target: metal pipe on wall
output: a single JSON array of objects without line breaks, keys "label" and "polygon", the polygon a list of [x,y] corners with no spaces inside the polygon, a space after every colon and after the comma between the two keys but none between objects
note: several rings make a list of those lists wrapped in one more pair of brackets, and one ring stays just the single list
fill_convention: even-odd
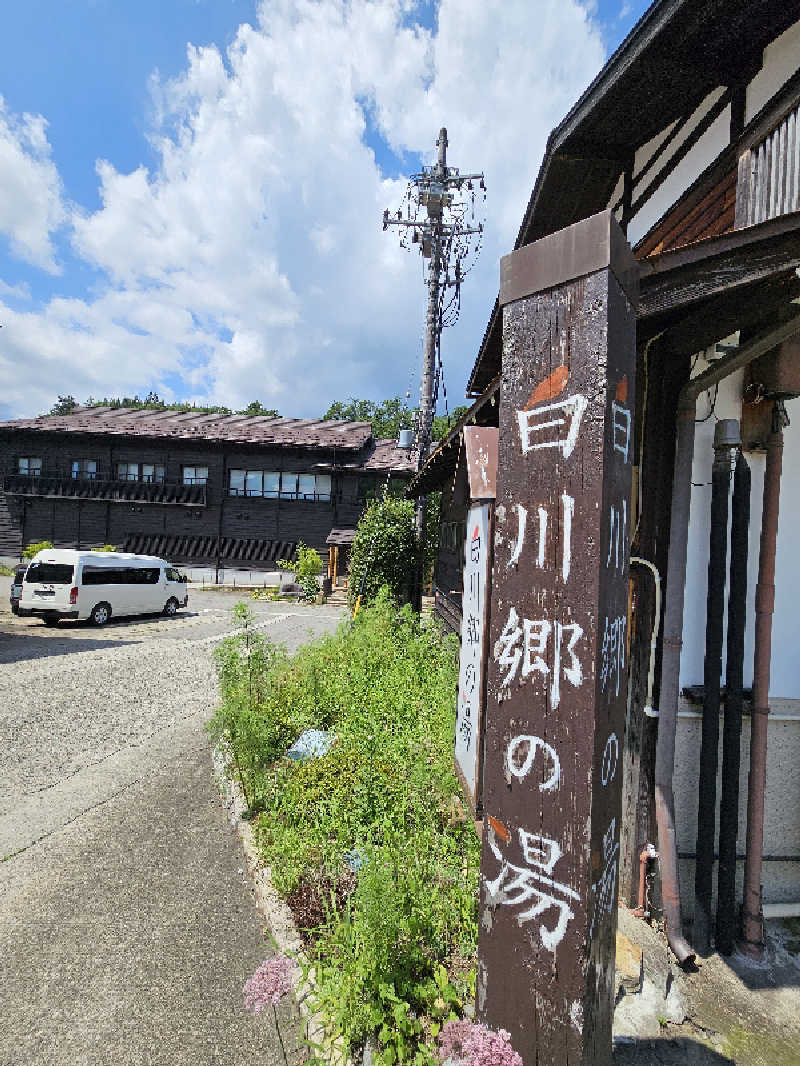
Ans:
[{"label": "metal pipe on wall", "polygon": [[691,477],[694,443],[696,398],[700,393],[800,331],[800,317],[796,317],[778,327],[761,333],[686,383],[678,400],[676,415],[676,453],[672,494],[669,549],[666,582],[659,719],[655,772],[655,798],[659,843],[659,857],[663,904],[668,941],[679,962],[688,968],[694,961],[695,953],[682,935],[672,779],[674,767],[675,736],[679,698],[680,656],[682,640],[684,595],[691,493]]},{"label": "metal pipe on wall", "polygon": [[712,471],[711,517],[709,543],[703,709],[698,787],[698,805],[695,877],[694,944],[701,954],[708,955],[711,949],[714,844],[716,829],[716,783],[717,779],[726,575],[729,503],[731,472],[731,449],[740,443],[738,421],[724,418],[716,423],[714,435],[714,459]]},{"label": "metal pipe on wall", "polygon": [[739,795],[740,756],[743,701],[743,674],[746,619],[747,577],[751,474],[747,461],[741,452],[737,456],[732,504],[726,671],[726,693],[723,730],[722,773],[720,808],[718,881],[715,945],[720,954],[730,955],[734,951],[736,931],[736,897],[735,890]]},{"label": "metal pipe on wall", "polygon": [[763,493],[763,503],[756,601],[753,701],[751,724],[750,768],[748,787],[747,828],[742,921],[743,946],[749,954],[760,958],[763,944],[763,927],[761,885],[761,869],[763,845],[764,800],[765,796],[772,623],[775,594],[775,565],[783,449],[783,431],[786,416],[783,401],[775,400],[773,408],[772,430],[768,438]]}]

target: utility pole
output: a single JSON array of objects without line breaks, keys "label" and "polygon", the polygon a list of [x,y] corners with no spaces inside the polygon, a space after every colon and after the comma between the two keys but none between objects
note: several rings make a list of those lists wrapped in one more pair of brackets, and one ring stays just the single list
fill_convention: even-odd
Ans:
[{"label": "utility pole", "polygon": [[[461,174],[458,168],[447,166],[447,129],[441,128],[437,142],[437,162],[409,178],[405,213],[399,208],[394,216],[384,210],[383,228],[399,227],[401,246],[417,245],[428,263],[426,284],[428,294],[417,437],[417,470],[422,469],[430,451],[432,423],[442,374],[440,350],[441,331],[446,326],[453,325],[459,316],[461,283],[476,261],[482,241],[483,221],[476,221],[475,199],[476,185],[485,203],[486,191],[483,173]],[[421,496],[416,500],[415,525],[419,550],[415,596],[418,607],[421,599],[427,497]],[[447,300],[448,288],[454,291]]]}]

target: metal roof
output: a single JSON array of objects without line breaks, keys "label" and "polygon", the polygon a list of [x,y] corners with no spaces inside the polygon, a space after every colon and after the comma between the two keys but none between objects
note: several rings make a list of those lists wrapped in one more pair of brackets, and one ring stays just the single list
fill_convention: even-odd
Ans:
[{"label": "metal roof", "polygon": [[52,433],[70,433],[192,440],[221,441],[240,444],[279,445],[360,450],[371,440],[371,423],[340,420],[328,421],[279,417],[206,414],[202,412],[183,412],[101,407],[82,407],[67,415],[50,415],[0,422],[0,431],[38,431]]}]

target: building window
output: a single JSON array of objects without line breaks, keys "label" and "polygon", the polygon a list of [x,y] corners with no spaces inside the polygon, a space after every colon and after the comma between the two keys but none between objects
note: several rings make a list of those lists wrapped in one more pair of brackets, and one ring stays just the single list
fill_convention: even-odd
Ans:
[{"label": "building window", "polygon": [[316,500],[323,502],[330,502],[331,498],[331,488],[332,482],[331,475],[316,475],[315,478],[316,483],[315,488]]},{"label": "building window", "polygon": [[116,465],[118,480],[135,481],[139,481],[139,463],[119,462]]},{"label": "building window", "polygon": [[78,459],[71,462],[71,475],[73,479],[95,480],[97,477],[97,461],[93,459]]},{"label": "building window", "polygon": [[41,475],[42,465],[42,460],[38,457],[19,457],[17,461],[18,465],[18,474],[30,477],[37,477]]},{"label": "building window", "polygon": [[141,481],[148,483],[163,483],[165,478],[165,469],[164,465],[160,464],[143,463],[141,467]]},{"label": "building window", "polygon": [[195,484],[206,485],[208,478],[208,466],[183,466],[183,484],[188,485]]},{"label": "building window", "polygon": [[331,501],[331,475],[284,473],[256,470],[230,469],[229,474],[229,482],[228,491],[230,496],[238,496],[325,501]]},{"label": "building window", "polygon": [[231,469],[229,472],[229,496],[243,496],[245,492],[246,471],[239,469]]}]

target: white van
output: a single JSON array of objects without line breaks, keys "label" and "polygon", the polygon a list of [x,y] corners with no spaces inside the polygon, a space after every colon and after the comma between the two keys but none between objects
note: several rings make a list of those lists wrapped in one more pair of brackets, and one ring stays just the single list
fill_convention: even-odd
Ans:
[{"label": "white van", "polygon": [[158,612],[173,615],[188,603],[186,578],[166,561],[156,557],[114,552],[79,551],[68,549],[46,549],[38,552],[28,566],[23,583],[19,607],[20,615],[41,617],[47,625],[56,625],[61,618],[91,620],[95,625],[102,626],[113,616],[123,616]]}]

